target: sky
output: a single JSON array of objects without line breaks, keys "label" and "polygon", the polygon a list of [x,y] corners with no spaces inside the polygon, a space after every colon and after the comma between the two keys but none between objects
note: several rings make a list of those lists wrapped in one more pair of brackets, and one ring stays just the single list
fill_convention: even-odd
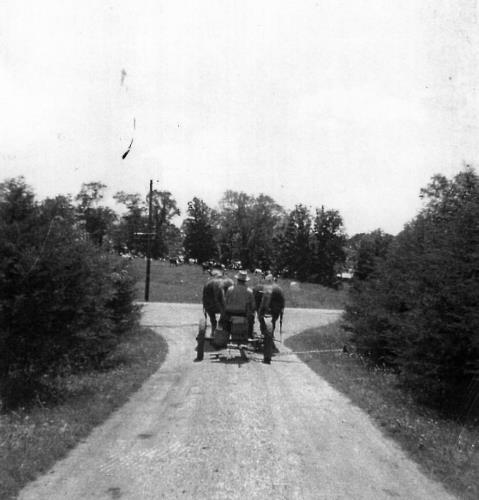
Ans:
[{"label": "sky", "polygon": [[215,208],[226,189],[269,195],[290,211],[296,204],[340,210],[348,235],[378,229],[396,235],[421,207],[419,192],[436,172],[452,177],[468,164],[478,164],[479,98],[479,40],[477,0],[163,0],[42,0],[1,0],[0,25],[0,181],[22,174],[40,199],[58,194],[78,193],[83,182],[101,181],[108,186],[107,201],[118,191],[146,194],[151,178],[156,189],[171,191],[183,213],[194,195]]}]

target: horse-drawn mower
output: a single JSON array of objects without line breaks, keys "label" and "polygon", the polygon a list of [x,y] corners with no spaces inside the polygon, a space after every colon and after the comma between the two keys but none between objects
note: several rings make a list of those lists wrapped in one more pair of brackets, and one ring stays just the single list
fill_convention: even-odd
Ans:
[{"label": "horse-drawn mower", "polygon": [[245,351],[263,352],[263,362],[270,364],[274,346],[273,329],[271,324],[266,324],[261,329],[261,333],[251,336],[249,334],[249,328],[247,316],[237,315],[232,315],[226,320],[220,321],[215,329],[211,328],[210,335],[207,335],[207,327],[205,319],[201,319],[199,323],[198,334],[196,338],[197,342],[197,361],[203,360],[205,348],[205,344],[208,344],[216,350],[225,349],[238,349],[242,357],[245,356]]}]

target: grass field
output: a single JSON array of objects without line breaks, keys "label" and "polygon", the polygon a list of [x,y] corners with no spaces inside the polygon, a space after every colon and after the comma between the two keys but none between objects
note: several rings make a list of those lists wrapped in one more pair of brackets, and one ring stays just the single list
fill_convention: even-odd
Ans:
[{"label": "grass field", "polygon": [[[385,370],[368,368],[359,356],[340,353],[328,353],[316,354],[312,353],[298,356],[312,369],[339,391],[343,393],[357,406],[367,412],[385,434],[394,439],[421,467],[427,474],[440,481],[451,491],[461,498],[475,500],[479,497],[479,428],[476,422],[459,417],[455,419],[445,418],[433,410],[417,404],[408,393],[399,386],[397,376]],[[349,334],[340,328],[339,322],[322,327],[309,330],[288,339],[286,345],[296,351],[305,351],[340,348],[348,342]]]},{"label": "grass field", "polygon": [[124,404],[132,393],[139,389],[144,381],[159,368],[167,353],[167,347],[163,339],[149,329],[137,329],[125,337],[109,361],[109,369],[71,376],[54,381],[56,388],[63,396],[61,403],[47,405],[40,403],[29,409],[24,408],[0,416],[0,500],[13,499],[24,485],[45,471],[90,433],[93,428],[101,423],[117,408]]},{"label": "grass field", "polygon": [[[202,270],[200,265],[187,265],[173,266],[168,263],[151,260],[150,293],[149,300],[153,302],[174,302],[201,303],[201,296],[203,286],[210,276]],[[291,286],[292,279],[279,279],[278,283],[284,291],[286,300],[286,307],[322,308],[329,309],[343,309],[347,299],[347,292],[345,288],[337,290],[310,283],[301,283]],[[144,300],[146,265],[144,260],[136,259],[130,263],[130,268],[139,279],[137,286],[137,300]],[[253,286],[261,280],[252,275],[248,285]],[[227,271],[227,276],[234,278],[235,271]]]}]

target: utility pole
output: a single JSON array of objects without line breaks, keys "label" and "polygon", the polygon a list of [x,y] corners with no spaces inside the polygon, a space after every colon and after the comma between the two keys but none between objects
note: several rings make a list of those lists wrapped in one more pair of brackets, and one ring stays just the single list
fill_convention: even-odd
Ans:
[{"label": "utility pole", "polygon": [[151,244],[152,222],[152,198],[153,184],[153,180],[150,180],[149,193],[149,206],[148,221],[147,244],[147,253],[146,268],[145,291],[145,302],[149,301],[150,276],[151,256]]}]

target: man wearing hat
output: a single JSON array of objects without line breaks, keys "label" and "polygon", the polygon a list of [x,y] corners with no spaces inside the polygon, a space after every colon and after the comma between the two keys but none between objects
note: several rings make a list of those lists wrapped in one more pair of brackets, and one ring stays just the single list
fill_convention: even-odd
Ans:
[{"label": "man wearing hat", "polygon": [[235,277],[237,281],[237,284],[227,290],[225,300],[225,308],[227,316],[237,314],[246,315],[248,322],[248,330],[250,337],[253,335],[255,304],[253,292],[246,284],[249,280],[249,278],[246,271],[240,270]]}]

